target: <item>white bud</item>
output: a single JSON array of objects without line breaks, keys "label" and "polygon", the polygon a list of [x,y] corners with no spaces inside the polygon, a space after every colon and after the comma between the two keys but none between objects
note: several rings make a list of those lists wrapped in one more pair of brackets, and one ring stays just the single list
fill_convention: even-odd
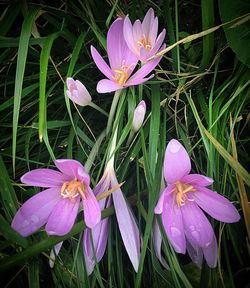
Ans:
[{"label": "white bud", "polygon": [[134,111],[134,115],[132,125],[132,129],[133,127],[134,132],[137,132],[140,128],[141,127],[144,120],[145,115],[146,111],[146,105],[144,101],[142,100],[135,109]]}]

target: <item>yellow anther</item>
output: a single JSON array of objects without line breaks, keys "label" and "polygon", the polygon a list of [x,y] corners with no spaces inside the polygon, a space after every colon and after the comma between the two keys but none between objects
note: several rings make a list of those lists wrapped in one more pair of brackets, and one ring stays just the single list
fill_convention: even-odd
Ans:
[{"label": "yellow anther", "polygon": [[179,207],[185,204],[185,203],[188,199],[185,193],[190,192],[194,192],[197,190],[193,188],[193,186],[186,184],[179,182],[181,181],[176,181],[175,185],[175,189],[174,187],[173,191],[176,192],[176,202],[178,207]]},{"label": "yellow anther", "polygon": [[146,39],[145,34],[141,39],[137,41],[137,44],[141,46],[142,47],[143,47],[149,52],[151,51],[152,47],[152,45],[149,39]]},{"label": "yellow anther", "polygon": [[86,199],[85,187],[84,184],[76,179],[73,180],[69,182],[64,182],[61,188],[61,196],[64,198],[68,198],[73,202],[77,201],[76,200],[75,198],[80,194],[83,199]]}]

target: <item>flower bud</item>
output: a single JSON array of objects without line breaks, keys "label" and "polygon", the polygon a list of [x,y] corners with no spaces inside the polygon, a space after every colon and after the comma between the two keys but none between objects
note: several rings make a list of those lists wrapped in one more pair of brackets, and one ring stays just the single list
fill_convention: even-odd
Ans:
[{"label": "flower bud", "polygon": [[134,111],[134,115],[132,125],[132,129],[133,127],[134,132],[137,132],[140,128],[141,127],[144,120],[145,115],[146,111],[146,105],[144,101],[141,101],[135,109]]},{"label": "flower bud", "polygon": [[66,82],[67,86],[66,95],[75,103],[81,106],[85,106],[89,104],[92,100],[92,99],[89,93],[86,88],[79,80],[75,80],[72,78],[67,78]]}]

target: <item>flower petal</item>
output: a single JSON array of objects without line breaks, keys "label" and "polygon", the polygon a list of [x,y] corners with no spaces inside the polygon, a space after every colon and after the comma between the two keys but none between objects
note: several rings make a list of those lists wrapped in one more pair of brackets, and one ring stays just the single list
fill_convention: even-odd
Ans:
[{"label": "flower petal", "polygon": [[99,70],[108,78],[111,79],[113,79],[113,74],[111,69],[110,68],[103,59],[97,50],[92,46],[91,47],[91,54],[94,61]]},{"label": "flower petal", "polygon": [[11,225],[12,228],[24,237],[28,236],[35,232],[47,222],[49,216],[56,205],[61,199],[60,192],[58,188],[50,188],[39,193],[27,200],[16,213]]},{"label": "flower petal", "polygon": [[191,162],[187,152],[180,142],[174,139],[172,139],[168,144],[166,149],[164,161],[164,174],[165,180],[169,183],[175,183],[175,182],[180,180],[190,172],[191,168]]},{"label": "flower petal", "polygon": [[216,192],[212,191],[211,190],[204,187],[200,187],[196,186],[197,192],[193,193],[193,197],[196,203],[205,211],[214,218],[220,221],[227,223],[231,223],[236,222],[240,220],[240,216],[237,210],[231,202],[227,199]]},{"label": "flower petal", "polygon": [[63,242],[64,241],[60,242],[54,246],[55,247],[51,250],[50,255],[49,264],[50,268],[53,268],[54,266],[56,256],[58,255],[61,249]]},{"label": "flower petal", "polygon": [[84,214],[84,219],[87,226],[87,227],[92,228],[98,223],[100,222],[101,218],[101,213],[99,205],[95,196],[90,188],[88,188],[87,195],[86,199],[83,200]]},{"label": "flower petal", "polygon": [[179,207],[178,208],[176,204],[174,195],[170,194],[169,196],[165,198],[165,201],[162,214],[162,222],[169,240],[177,253],[181,253],[185,254],[186,250],[186,243],[183,225],[183,221],[181,211]]},{"label": "flower petal", "polygon": [[190,174],[188,175],[187,175],[182,178],[182,182],[186,184],[189,184],[193,186],[207,186],[211,185],[214,181],[214,180],[206,176],[199,174]]},{"label": "flower petal", "polygon": [[78,80],[76,80],[75,83],[76,83],[76,87],[78,92],[78,103],[76,102],[78,104],[82,106],[86,106],[87,105],[91,102],[92,98],[85,86],[86,85],[84,85]]},{"label": "flower petal", "polygon": [[151,25],[148,36],[149,39],[152,44],[153,47],[156,41],[158,30],[158,17],[155,17],[152,22]]},{"label": "flower petal", "polygon": [[[137,272],[139,264],[140,254],[140,239],[139,230],[135,221],[134,217],[127,204],[122,193],[121,189],[117,189],[116,191],[112,193],[113,201],[119,228],[122,238],[125,247],[131,262],[133,266],[135,271]],[[118,183],[114,174],[112,180],[111,178],[112,188],[119,184]]]},{"label": "flower petal", "polygon": [[207,263],[210,268],[215,268],[217,264],[217,253],[218,255],[217,241],[215,236],[215,234],[212,242],[208,247],[204,247],[202,248],[204,255],[205,258]]},{"label": "flower petal", "polygon": [[155,208],[154,211],[155,214],[161,214],[163,210],[164,205],[164,201],[165,197],[168,197],[169,195],[173,190],[175,186],[170,184],[170,185],[167,186],[160,195],[159,199]]},{"label": "flower petal", "polygon": [[[147,12],[144,18],[142,24],[143,32],[147,38],[148,37],[149,37],[152,27],[154,23],[155,18],[154,15],[154,11],[151,7]],[[158,31],[158,26],[157,29]],[[157,35],[157,30],[156,33]]]},{"label": "flower petal", "polygon": [[136,43],[137,40],[134,40],[133,35],[133,27],[131,22],[128,16],[129,15],[127,15],[124,20],[123,30],[124,38],[127,44],[127,45],[132,52],[133,50],[133,53],[138,54],[138,49]]},{"label": "flower petal", "polygon": [[167,263],[163,257],[161,252],[162,238],[158,223],[157,222],[156,216],[153,223],[153,229],[152,233],[153,235],[153,241],[154,247],[156,254],[157,257],[162,265],[167,269],[169,269],[169,265],[168,267]]},{"label": "flower petal", "polygon": [[154,74],[150,75],[149,77],[145,78],[139,78],[133,79],[129,79],[125,85],[125,87],[134,86],[145,82],[153,78],[154,76]]},{"label": "flower petal", "polygon": [[[163,29],[163,30],[159,35],[157,38],[157,39],[153,47],[148,56],[148,58],[156,54],[160,48],[162,44],[166,34],[166,29]],[[165,45],[164,48],[165,50]]]},{"label": "flower petal", "polygon": [[42,168],[43,169],[35,169],[28,172],[21,177],[21,181],[22,183],[34,186],[47,188],[48,187],[59,187],[65,182],[69,180],[69,178],[61,173],[55,170]]},{"label": "flower petal", "polygon": [[88,174],[85,170],[81,163],[75,160],[67,159],[59,159],[55,161],[55,163],[56,167],[63,173],[67,175],[71,178],[71,180],[75,178],[81,181],[86,185],[89,185],[90,183],[90,179]]},{"label": "flower petal", "polygon": [[55,235],[62,236],[68,233],[69,233],[73,226],[77,215],[80,202],[80,197],[77,197],[75,202],[74,202],[69,199],[61,199],[54,208],[51,214],[50,215],[46,226],[45,229],[48,235]]},{"label": "flower petal", "polygon": [[195,202],[191,201],[187,201],[184,205],[180,207],[182,213],[183,219],[183,223],[186,237],[187,237],[190,243],[193,247],[197,246],[202,247],[208,247],[211,243],[213,239],[214,233],[211,225],[208,220],[204,214],[200,209]]},{"label": "flower petal", "polygon": [[100,80],[97,85],[97,92],[100,93],[107,93],[112,92],[114,91],[123,89],[123,87],[118,84],[114,81],[106,79],[102,79],[104,80]]},{"label": "flower petal", "polygon": [[203,252],[202,248],[200,248],[200,247],[196,245],[192,246],[188,240],[187,239],[186,244],[188,253],[191,259],[200,269],[202,268]]}]

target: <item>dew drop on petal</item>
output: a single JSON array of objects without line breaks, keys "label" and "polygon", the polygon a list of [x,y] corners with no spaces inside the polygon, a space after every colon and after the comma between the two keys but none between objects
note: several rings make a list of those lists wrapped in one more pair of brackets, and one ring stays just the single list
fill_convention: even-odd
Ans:
[{"label": "dew drop on petal", "polygon": [[200,235],[198,231],[194,230],[195,231],[191,231],[191,233],[194,239],[198,242],[200,242]]},{"label": "dew drop on petal", "polygon": [[181,231],[177,228],[173,226],[170,228],[171,235],[174,237],[178,237],[177,236],[181,235]]},{"label": "dew drop on petal", "polygon": [[25,220],[24,222],[23,220],[22,227],[23,228],[27,227],[27,226],[31,223],[27,220]]},{"label": "dew drop on petal", "polygon": [[39,222],[39,217],[37,215],[33,215],[31,216],[31,220],[34,224],[35,223]]}]

